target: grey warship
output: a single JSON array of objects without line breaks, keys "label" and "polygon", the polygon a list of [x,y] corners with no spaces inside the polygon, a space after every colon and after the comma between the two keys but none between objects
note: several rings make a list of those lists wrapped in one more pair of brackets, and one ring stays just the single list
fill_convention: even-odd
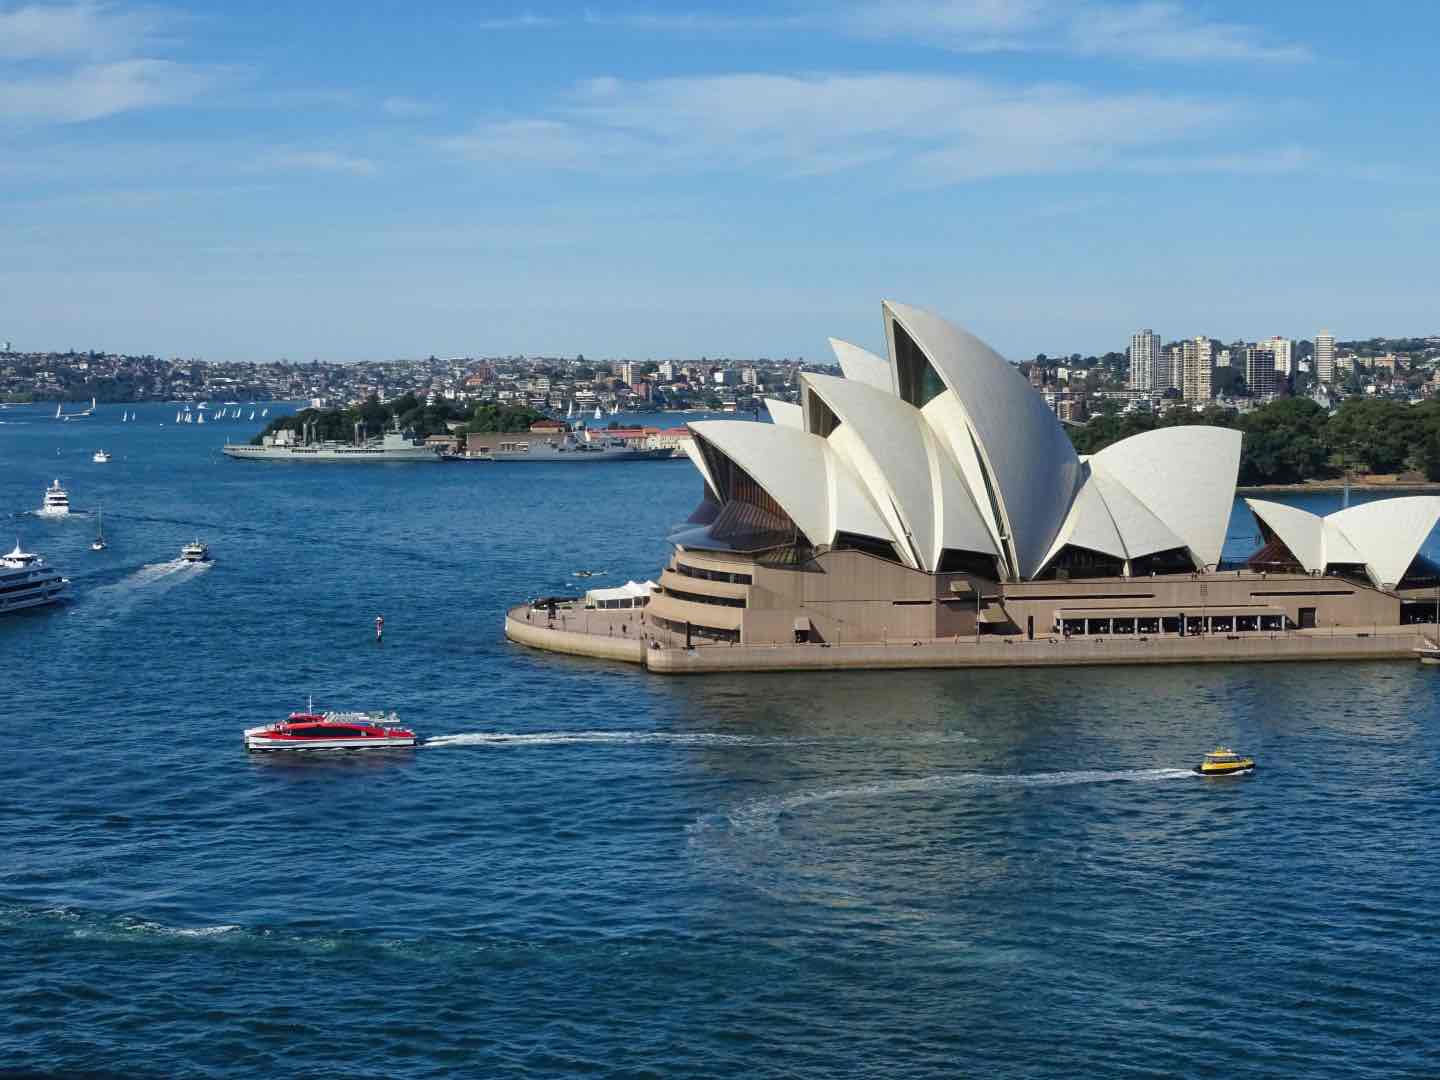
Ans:
[{"label": "grey warship", "polygon": [[299,433],[290,429],[282,429],[263,436],[260,445],[226,443],[221,451],[228,456],[242,460],[308,462],[438,462],[440,458],[437,448],[419,443],[397,428],[386,431],[379,437],[363,438],[361,426],[357,424],[353,442],[334,440],[315,440],[313,421]]}]

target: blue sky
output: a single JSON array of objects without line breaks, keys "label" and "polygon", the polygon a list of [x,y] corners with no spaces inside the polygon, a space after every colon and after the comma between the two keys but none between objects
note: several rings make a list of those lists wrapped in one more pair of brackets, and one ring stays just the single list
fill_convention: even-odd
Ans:
[{"label": "blue sky", "polygon": [[0,2],[0,336],[23,348],[89,347],[225,359],[353,359],[522,352],[644,357],[825,355],[827,334],[879,347],[882,296],[926,306],[969,327],[1009,355],[1121,349],[1141,325],[1166,335],[1349,337],[1437,333],[1433,44],[1440,35],[1436,5],[1018,0],[853,0],[847,3],[383,4],[326,0],[292,5]]}]

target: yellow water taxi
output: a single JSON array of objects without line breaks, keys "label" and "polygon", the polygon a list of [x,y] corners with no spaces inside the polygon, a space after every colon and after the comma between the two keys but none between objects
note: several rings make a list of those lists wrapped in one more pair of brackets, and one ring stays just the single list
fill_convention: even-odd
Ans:
[{"label": "yellow water taxi", "polygon": [[1224,776],[1242,774],[1252,772],[1256,766],[1255,761],[1251,758],[1238,754],[1226,747],[1218,747],[1214,751],[1206,754],[1202,763],[1194,768],[1195,773],[1204,776]]}]

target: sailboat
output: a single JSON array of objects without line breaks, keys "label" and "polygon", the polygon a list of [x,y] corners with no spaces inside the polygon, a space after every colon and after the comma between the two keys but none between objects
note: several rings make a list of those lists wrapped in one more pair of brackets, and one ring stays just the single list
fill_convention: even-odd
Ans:
[{"label": "sailboat", "polygon": [[62,419],[62,414],[63,402],[57,404],[57,408],[55,416],[55,419]]},{"label": "sailboat", "polygon": [[603,418],[603,414],[601,406],[597,404],[594,414],[594,419],[598,420]]},{"label": "sailboat", "polygon": [[569,406],[566,415],[566,419],[572,419],[575,415],[575,405],[573,397],[569,402]]},{"label": "sailboat", "polygon": [[198,417],[198,423],[203,424],[207,421],[204,414],[200,413]]},{"label": "sailboat", "polygon": [[266,408],[261,410],[261,417],[264,418],[268,415],[268,408]]},{"label": "sailboat", "polygon": [[182,422],[182,413],[177,410],[175,421],[177,424]]},{"label": "sailboat", "polygon": [[92,542],[91,549],[98,552],[104,550],[107,546],[103,536],[103,506],[98,510],[97,527],[97,534],[95,540]]},{"label": "sailboat", "polygon": [[251,409],[248,419],[250,421],[254,421],[256,417],[255,410]]}]

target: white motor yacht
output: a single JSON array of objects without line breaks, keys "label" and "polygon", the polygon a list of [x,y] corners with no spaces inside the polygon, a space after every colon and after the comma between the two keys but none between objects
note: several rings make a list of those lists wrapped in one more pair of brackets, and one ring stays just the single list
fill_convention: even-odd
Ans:
[{"label": "white motor yacht", "polygon": [[109,463],[111,460],[111,455],[106,451],[102,449],[95,452],[93,456],[93,461],[96,463]]},{"label": "white motor yacht", "polygon": [[187,562],[207,562],[210,558],[208,546],[197,539],[191,543],[184,546],[181,552],[181,558]]},{"label": "white motor yacht", "polygon": [[0,614],[19,609],[55,603],[69,598],[70,581],[48,567],[38,554],[23,551],[17,539],[15,547],[10,553],[0,556]]},{"label": "white motor yacht", "polygon": [[68,515],[70,511],[68,493],[57,478],[45,491],[41,507],[37,513],[46,516],[61,516]]}]

